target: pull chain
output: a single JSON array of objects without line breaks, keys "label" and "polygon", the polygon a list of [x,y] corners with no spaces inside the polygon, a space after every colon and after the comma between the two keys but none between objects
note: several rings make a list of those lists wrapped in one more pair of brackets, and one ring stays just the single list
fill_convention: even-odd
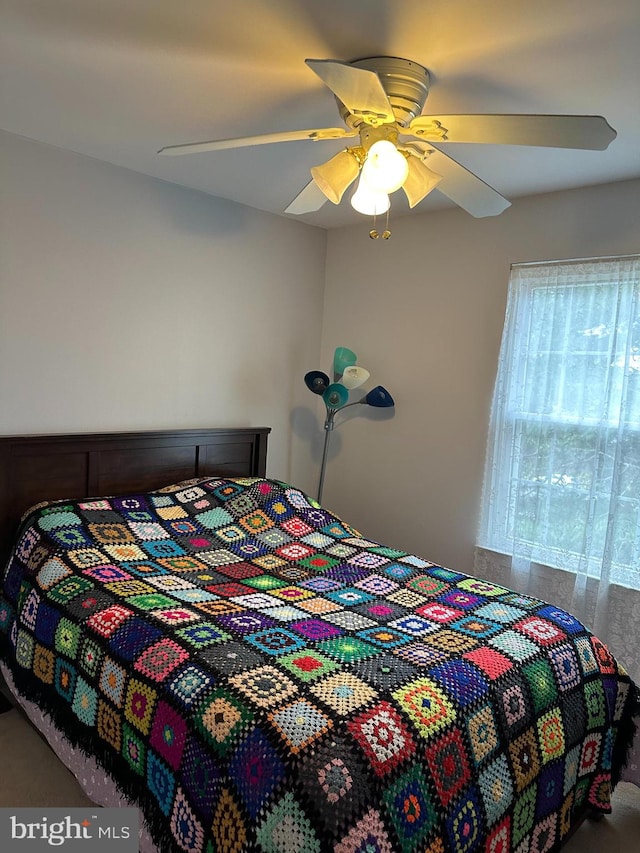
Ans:
[{"label": "pull chain", "polygon": [[385,229],[380,236],[379,232],[376,229],[376,214],[373,215],[373,228],[370,230],[369,235],[371,239],[378,239],[381,235],[383,239],[388,240],[391,235],[391,231],[389,228],[389,208],[387,208],[386,215],[386,222]]},{"label": "pull chain", "polygon": [[389,228],[389,208],[387,208],[386,215],[386,225],[385,229],[382,234],[382,238],[386,240],[390,238],[391,234],[391,230]]},{"label": "pull chain", "polygon": [[373,215],[373,228],[370,230],[369,235],[371,239],[377,239],[379,238],[379,234],[377,230],[376,229],[376,220],[377,216],[375,212]]}]

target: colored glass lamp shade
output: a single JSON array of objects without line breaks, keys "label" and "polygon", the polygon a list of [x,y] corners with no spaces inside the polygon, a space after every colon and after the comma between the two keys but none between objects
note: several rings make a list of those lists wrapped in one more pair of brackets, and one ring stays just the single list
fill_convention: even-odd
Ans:
[{"label": "colored glass lamp shade", "polygon": [[361,402],[377,408],[387,408],[394,407],[395,404],[393,399],[389,392],[382,386],[377,386],[370,390]]},{"label": "colored glass lamp shade", "polygon": [[338,377],[343,375],[345,368],[356,364],[357,358],[356,354],[351,350],[345,347],[337,347],[334,354],[333,368],[335,376]]},{"label": "colored glass lamp shade", "polygon": [[340,381],[347,389],[352,390],[360,386],[366,382],[370,375],[368,371],[364,368],[356,365],[346,366],[344,370]]},{"label": "colored glass lamp shade", "polygon": [[328,410],[329,409],[338,410],[346,405],[349,397],[349,393],[347,389],[343,384],[337,383],[331,383],[326,389],[323,394],[323,399]]},{"label": "colored glass lamp shade", "polygon": [[326,374],[320,371],[310,371],[305,375],[304,380],[307,387],[314,393],[322,396],[330,384],[330,379]]}]

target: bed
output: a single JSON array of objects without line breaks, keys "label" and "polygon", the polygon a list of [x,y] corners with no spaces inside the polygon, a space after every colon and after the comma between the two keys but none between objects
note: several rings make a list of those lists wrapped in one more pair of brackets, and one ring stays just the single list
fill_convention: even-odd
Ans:
[{"label": "bed", "polygon": [[146,833],[140,848],[203,853],[418,853],[550,853],[559,849],[587,814],[609,813],[611,793],[629,757],[639,692],[620,663],[574,617],[557,607],[368,539],[294,486],[265,477],[267,428],[0,439],[0,532],[5,564],[0,601],[0,655],[9,684],[50,740],[62,741],[75,762],[90,761],[117,792],[140,809]]}]

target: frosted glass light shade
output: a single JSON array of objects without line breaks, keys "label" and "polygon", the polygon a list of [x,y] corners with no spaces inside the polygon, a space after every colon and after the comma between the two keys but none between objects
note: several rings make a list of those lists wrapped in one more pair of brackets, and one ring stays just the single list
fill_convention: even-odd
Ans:
[{"label": "frosted glass light shade", "polygon": [[380,215],[386,212],[390,206],[390,200],[387,194],[374,191],[365,183],[361,177],[356,190],[351,199],[351,205],[357,211],[365,215]]},{"label": "frosted glass light shade", "polygon": [[420,160],[414,156],[410,156],[408,160],[408,175],[402,187],[407,197],[411,209],[425,198],[439,183],[442,179],[442,176],[437,174],[430,169]]},{"label": "frosted glass light shade", "polygon": [[355,156],[345,149],[337,154],[325,163],[310,169],[313,180],[328,200],[335,204],[339,204],[346,189],[351,185],[358,175],[359,171],[359,164]]},{"label": "frosted glass light shade", "polygon": [[347,403],[349,395],[348,391],[342,384],[334,383],[327,387],[323,395],[323,399],[327,408],[332,409],[339,409]]},{"label": "frosted glass light shade", "polygon": [[342,375],[341,382],[347,389],[352,390],[360,386],[366,382],[370,375],[369,371],[362,367],[354,365],[345,368]]},{"label": "frosted glass light shade", "polygon": [[388,140],[379,140],[370,147],[362,169],[362,180],[374,191],[387,194],[394,192],[402,186],[407,177],[409,169],[407,158],[397,150],[396,146]]},{"label": "frosted glass light shade", "polygon": [[346,368],[355,364],[357,360],[357,357],[355,353],[346,347],[337,347],[334,354],[334,360],[333,364],[334,372],[337,376],[341,376]]}]

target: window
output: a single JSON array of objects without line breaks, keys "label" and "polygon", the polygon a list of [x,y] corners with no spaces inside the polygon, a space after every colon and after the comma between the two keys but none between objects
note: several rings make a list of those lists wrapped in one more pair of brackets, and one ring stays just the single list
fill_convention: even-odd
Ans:
[{"label": "window", "polygon": [[506,317],[491,417],[479,546],[506,554],[522,553],[534,561],[640,589],[640,256],[579,262],[513,266],[511,273]]}]

